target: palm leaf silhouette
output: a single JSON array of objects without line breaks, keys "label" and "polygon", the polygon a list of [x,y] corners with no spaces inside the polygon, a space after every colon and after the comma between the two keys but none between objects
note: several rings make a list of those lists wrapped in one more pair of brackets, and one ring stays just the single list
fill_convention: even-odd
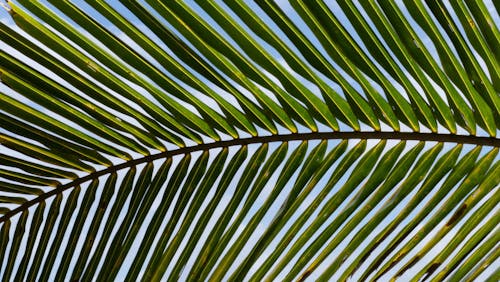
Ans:
[{"label": "palm leaf silhouette", "polygon": [[468,1],[277,1],[16,1],[4,4],[10,15],[0,22],[0,273],[2,281],[91,280],[103,281],[218,280],[362,280],[449,280],[499,279],[499,154],[500,104],[498,2]]}]

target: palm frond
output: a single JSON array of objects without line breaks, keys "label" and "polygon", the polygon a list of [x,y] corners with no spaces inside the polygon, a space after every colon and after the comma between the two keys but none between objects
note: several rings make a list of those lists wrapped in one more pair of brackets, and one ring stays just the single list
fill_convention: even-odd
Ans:
[{"label": "palm frond", "polygon": [[434,279],[498,278],[499,198],[500,97],[498,12],[489,1],[395,1],[328,2],[294,1],[284,3],[268,1],[29,1],[8,1],[9,19],[0,22],[0,269],[1,280],[193,280],[343,280]]}]

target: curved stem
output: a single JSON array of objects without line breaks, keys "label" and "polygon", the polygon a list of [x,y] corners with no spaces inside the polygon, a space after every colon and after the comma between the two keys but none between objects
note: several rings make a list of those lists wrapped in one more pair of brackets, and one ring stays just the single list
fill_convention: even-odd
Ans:
[{"label": "curved stem", "polygon": [[60,186],[31,200],[24,203],[18,207],[6,213],[0,219],[1,223],[18,213],[52,196],[62,192],[75,186],[104,175],[115,172],[122,169],[153,161],[162,158],[169,158],[176,155],[185,154],[197,151],[201,151],[224,147],[237,146],[260,143],[280,142],[300,140],[341,139],[382,139],[405,140],[445,142],[486,146],[500,147],[500,139],[492,137],[482,137],[474,136],[432,133],[423,133],[413,132],[409,133],[399,132],[314,132],[310,133],[299,133],[279,135],[261,136],[206,143],[155,154],[136,159],[100,170]]}]

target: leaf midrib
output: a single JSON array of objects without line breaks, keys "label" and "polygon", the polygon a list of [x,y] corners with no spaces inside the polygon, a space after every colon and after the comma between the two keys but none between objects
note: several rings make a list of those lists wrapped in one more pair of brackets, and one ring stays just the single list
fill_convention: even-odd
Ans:
[{"label": "leaf midrib", "polygon": [[0,223],[5,221],[18,213],[23,211],[41,202],[50,197],[83,183],[114,172],[123,169],[154,161],[159,159],[172,157],[178,155],[224,147],[239,146],[262,143],[279,142],[312,140],[357,139],[379,139],[426,141],[476,145],[485,146],[500,147],[500,138],[468,135],[463,135],[432,133],[408,132],[382,132],[360,131],[358,132],[324,132],[296,133],[233,139],[200,144],[159,153],[132,160],[106,168],[76,179],[68,183],[60,185],[54,189],[46,193],[40,195],[36,198],[26,202],[14,209],[6,213],[0,219]]}]

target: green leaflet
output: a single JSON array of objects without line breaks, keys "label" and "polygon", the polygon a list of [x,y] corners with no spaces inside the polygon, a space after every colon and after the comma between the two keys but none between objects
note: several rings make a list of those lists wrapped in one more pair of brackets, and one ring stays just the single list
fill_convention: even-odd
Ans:
[{"label": "green leaflet", "polygon": [[45,178],[30,175],[16,172],[7,170],[0,169],[0,177],[2,177],[6,179],[20,183],[31,185],[42,186],[57,186],[61,184],[57,181]]},{"label": "green leaflet", "polygon": [[320,87],[324,100],[330,102],[326,105],[333,107],[332,114],[357,131],[360,129],[359,124],[355,115],[352,111],[350,105],[337,93],[322,80],[305,64],[300,59],[293,51],[286,46],[286,44],[277,37],[259,18],[251,9],[242,2],[225,1],[231,8],[242,20],[246,22],[247,26],[273,46],[280,51],[281,55],[287,58],[287,64],[292,65],[293,69],[308,79],[313,81],[316,85]]},{"label": "green leaflet", "polygon": [[227,165],[228,169],[223,174],[219,183],[215,196],[211,200],[197,224],[186,247],[183,251],[180,258],[177,262],[172,273],[176,273],[179,275],[187,260],[191,255],[196,243],[202,239],[201,234],[207,226],[210,221],[210,217],[213,213],[220,202],[224,193],[228,188],[235,174],[238,170],[238,167],[243,163],[247,156],[247,147],[245,146],[238,150],[238,151]]},{"label": "green leaflet", "polygon": [[[323,140],[320,144],[311,151],[308,157],[305,161],[294,184],[285,201],[281,206],[264,233],[262,234],[250,253],[240,265],[233,276],[240,275],[240,277],[249,271],[250,265],[254,264],[257,258],[276,235],[290,217],[294,210],[294,206],[293,205],[297,203],[297,198],[303,188],[309,180],[313,181],[312,177],[315,171],[320,165],[323,160],[323,156],[325,153],[327,142]],[[341,146],[338,151],[334,151],[336,152],[340,151]]]},{"label": "green leaflet", "polygon": [[2,278],[4,280],[9,280],[12,274],[15,261],[18,255],[18,252],[26,230],[26,224],[29,213],[28,211],[24,211],[20,216],[19,221],[16,225],[16,227],[12,241],[10,252],[4,272]]},{"label": "green leaflet", "polygon": [[87,216],[95,198],[96,190],[99,184],[99,180],[94,180],[86,187],[86,191],[83,197],[83,200],[80,205],[79,210],[69,237],[69,240],[64,251],[62,258],[62,262],[56,274],[56,279],[63,279],[67,275],[67,271],[77,244],[79,240],[79,236],[81,235],[81,231],[86,220]]},{"label": "green leaflet", "polygon": [[[332,65],[328,63],[325,57],[308,41],[300,30],[296,27],[294,23],[290,21],[280,8],[274,2],[260,1],[257,4],[261,6],[264,10],[264,11],[295,44],[299,51],[309,63],[322,73],[334,81],[340,84],[348,101],[356,114],[358,119],[373,127],[376,131],[380,129],[380,125],[375,114],[368,104],[358,92]],[[298,67],[293,69],[299,73],[302,73]],[[291,67],[293,68],[295,65],[292,60]],[[339,118],[343,121],[342,117]]]},{"label": "green leaflet", "polygon": [[[168,242],[172,236],[178,221],[184,211],[183,209],[191,199],[198,184],[202,178],[207,168],[209,155],[209,151],[204,151],[200,157],[198,158],[187,176],[186,180],[182,186],[179,198],[174,207],[173,216],[169,218],[168,223],[165,227],[160,240],[155,247],[153,255],[148,264],[142,280],[146,281],[155,278],[154,280],[160,280],[165,269],[161,269],[158,267],[162,260],[164,252]],[[174,187],[178,189],[180,187]]]},{"label": "green leaflet", "polygon": [[[214,264],[213,259],[211,260],[214,256],[220,255],[221,250],[217,248],[219,241],[233,214],[246,192],[245,188],[250,186],[261,165],[265,160],[268,149],[268,144],[265,143],[260,146],[249,160],[249,165],[247,165],[235,189],[235,191],[221,216],[217,221],[204,244],[197,258],[194,266],[189,273],[189,279],[199,279],[203,271],[206,271],[206,266],[208,262]],[[218,250],[219,254],[213,252]]]},{"label": "green leaflet", "polygon": [[[500,239],[500,234],[497,230],[493,236],[492,236],[485,242],[468,258],[464,262],[460,267],[449,280],[454,281],[460,281],[458,280],[465,276],[470,279],[474,279],[478,276],[497,259],[500,253],[500,249],[496,245]],[[494,281],[495,277],[498,277],[498,270],[489,277],[490,281]],[[478,262],[480,264],[474,269],[472,269]],[[480,260],[484,257],[484,258],[481,262]],[[470,273],[467,275],[465,274]]]},{"label": "green leaflet", "polygon": [[103,257],[104,249],[108,243],[112,231],[118,219],[119,214],[123,208],[124,204],[127,199],[132,188],[132,184],[135,177],[136,172],[136,168],[132,166],[128,171],[121,183],[112,207],[104,227],[103,233],[94,253],[91,258],[88,258],[89,262],[82,276],[82,280],[89,279],[94,276],[98,265]]},{"label": "green leaflet", "polygon": [[[452,240],[424,269],[427,276],[431,275],[436,268],[437,265],[441,265],[450,255],[455,249],[475,227],[479,226],[480,221],[484,219],[490,212],[494,210],[494,206],[498,203],[499,199],[498,193],[494,193],[492,197],[489,199],[469,217],[467,224],[462,226],[458,233]],[[487,233],[494,230],[496,225],[498,224],[498,211],[490,221],[482,228],[476,232],[453,258],[449,264],[434,277],[434,280],[442,279],[451,272],[451,269],[471,251],[485,236],[485,232]],[[499,167],[497,164],[496,168],[491,169],[478,191],[481,191],[486,186],[486,192],[491,192],[492,188],[493,188],[500,183],[500,177],[497,176],[499,171]],[[475,203],[473,202],[480,200],[479,195],[475,195],[463,202],[459,209],[451,218],[456,221],[460,220],[459,212],[465,216],[467,212],[462,210],[471,208]],[[423,270],[418,274],[424,274]],[[420,277],[417,274],[415,278]]]},{"label": "green leaflet", "polygon": [[[202,204],[210,190],[210,189],[218,177],[221,172],[228,154],[227,148],[224,148],[216,157],[213,161],[203,177],[203,178],[187,209],[187,212],[178,230],[166,248],[159,262],[159,266],[156,269],[156,273],[163,273],[169,264],[173,262],[172,258],[178,249],[181,242],[185,237],[188,229],[192,223]],[[175,280],[179,278],[182,267],[182,261],[178,261],[176,266],[169,275],[169,279]]]},{"label": "green leaflet", "polygon": [[[254,180],[246,199],[242,200],[244,204],[242,208],[237,214],[236,218],[219,240],[213,255],[210,258],[207,264],[210,265],[214,265],[217,261],[218,255],[219,257],[226,245],[237,230],[238,226],[243,220],[248,213],[260,194],[262,190],[273,174],[281,164],[285,158],[286,153],[288,149],[288,143],[284,142],[267,158],[267,161],[262,166],[257,177]],[[223,276],[227,274],[224,270],[233,262],[225,256],[217,266],[216,270],[212,273],[211,277]],[[208,276],[208,269],[204,269],[200,276],[204,278]],[[241,243],[238,242],[233,248],[233,250],[237,249],[241,247]],[[232,251],[231,257],[237,256],[237,251]]]},{"label": "green leaflet", "polygon": [[121,253],[125,248],[123,247],[125,238],[131,227],[131,224],[141,202],[146,193],[146,189],[150,186],[154,165],[151,163],[147,163],[140,173],[134,185],[129,203],[129,208],[125,216],[121,221],[119,229],[114,236],[109,249],[104,257],[105,258],[103,266],[107,271],[105,272],[101,271],[99,275],[99,279],[109,279],[114,280],[118,269],[123,261]]},{"label": "green leaflet", "polygon": [[102,26],[83,14],[74,4],[56,1],[52,3],[67,14],[72,16],[74,20],[91,33],[96,35],[96,31],[101,36],[100,40],[116,54],[129,64],[147,75],[156,82],[157,85],[161,85],[168,93],[172,93],[177,96],[181,95],[188,98],[189,102],[197,107],[200,112],[203,113],[215,123],[208,124],[203,120],[172,98],[167,93],[162,91],[120,62],[116,60],[98,46],[94,45],[80,36],[73,36],[79,33],[74,30],[69,32],[68,36],[73,40],[81,45],[92,54],[111,67],[120,74],[143,87],[180,120],[203,131],[214,139],[219,140],[212,127],[217,127],[231,132],[235,134],[234,129],[219,115],[212,109],[208,107],[171,79],[147,62],[142,57],[111,34],[106,31]]},{"label": "green leaflet", "polygon": [[10,226],[11,224],[10,220],[7,220],[2,226],[1,230],[0,231],[0,257],[1,261],[4,261],[5,256],[8,244],[10,240],[9,237]]},{"label": "green leaflet", "polygon": [[[353,238],[335,261],[330,264],[321,276],[328,277],[337,270],[341,263],[341,260],[345,260],[353,251],[380,223],[404,198],[419,182],[423,180],[425,173],[429,169],[437,155],[442,148],[442,144],[439,144],[423,154],[416,163],[411,172],[406,178],[392,194],[390,198],[386,201],[373,217],[367,222]],[[339,234],[342,234],[344,230],[348,230],[348,227],[352,226],[352,222],[356,223],[361,221],[361,217],[367,215],[372,209],[372,207],[377,206],[390,189],[392,190],[396,183],[403,179],[421,149],[424,143],[421,143],[406,154],[391,172],[386,181],[381,185],[377,189],[370,197],[365,205],[360,209],[360,213],[355,215],[346,225]],[[334,242],[337,237],[329,243],[325,250],[331,250],[340,241]],[[320,258],[325,258],[322,251]],[[321,260],[317,258],[313,264]]]},{"label": "green leaflet", "polygon": [[76,179],[78,176],[74,173],[42,165],[33,163],[14,157],[3,154],[0,153],[0,160],[2,165],[16,167],[20,168],[24,171],[40,176],[53,178],[62,177],[70,179]]},{"label": "green leaflet", "polygon": [[[272,91],[286,110],[287,113],[312,130],[317,131],[316,125],[308,110],[299,103],[270,79],[249,62],[214,31],[209,27],[207,23],[189,13],[186,7],[172,3],[170,4],[179,10],[175,10],[189,16],[181,19],[172,11],[170,6],[168,7],[163,4],[155,5],[153,2],[153,7],[168,20],[173,25],[179,29],[192,43],[202,51],[206,50],[210,52],[217,51],[225,56],[221,58],[215,55],[207,56],[209,58],[226,61],[225,57],[229,57],[239,70],[243,71],[243,75],[251,78],[261,85]],[[191,22],[193,29],[187,29],[183,27]],[[209,45],[203,40],[210,36],[211,40]],[[231,75],[238,76],[239,72]],[[190,21],[186,24],[184,21]],[[212,48],[216,50],[211,51]]]},{"label": "green leaflet", "polygon": [[[355,260],[353,264],[344,272],[343,276],[351,275],[354,270],[360,267],[360,265],[374,250],[400,223],[403,219],[407,217],[410,213],[425,197],[430,191],[452,167],[455,163],[462,146],[457,146],[442,156],[436,163],[418,191],[400,211],[398,215],[375,237]],[[362,279],[366,279],[366,275],[372,274],[368,271],[374,267],[374,262],[378,260],[374,260],[368,267],[368,269],[361,277]]]},{"label": "green leaflet", "polygon": [[[122,1],[122,3],[146,24],[181,60],[199,73],[204,75],[208,79],[222,87],[227,84],[219,82],[223,78],[215,78],[216,74],[216,70],[209,65],[206,58],[203,58],[178,38],[160,22],[156,18],[151,16],[147,10],[138,3],[134,1]],[[296,132],[296,127],[281,107],[280,107],[257,87],[250,80],[240,73],[238,69],[227,61],[218,53],[214,52],[207,46],[199,45],[207,48],[199,50],[203,52],[205,50],[215,56],[207,58],[213,63],[224,70],[227,75],[236,82],[243,85],[256,98],[263,108],[264,112],[291,131]],[[269,128],[267,121],[264,121],[261,115],[254,112],[255,108],[248,104],[245,97],[240,97],[238,86],[226,86],[227,90],[231,92],[237,99],[242,100],[242,106],[248,107],[248,113],[252,115],[256,115],[256,119],[261,121]],[[276,129],[271,123],[271,133]]]},{"label": "green leaflet", "polygon": [[15,184],[5,182],[1,181],[3,182],[0,182],[0,191],[12,193],[19,193],[23,194],[40,195],[44,193],[43,189],[28,186]]},{"label": "green leaflet", "polygon": [[[20,10],[15,11],[13,17],[18,25],[33,35],[39,40],[55,49],[68,59],[72,59],[72,62],[77,63],[81,69],[125,97],[137,103],[150,114],[158,120],[171,126],[169,129],[174,129],[180,133],[185,134],[195,140],[199,140],[191,133],[183,127],[163,110],[130,86],[120,80],[105,69],[100,67],[97,63],[74,48],[67,43],[63,41],[53,33],[35,21],[25,13]],[[163,136],[168,140],[180,146],[184,146],[179,137],[169,134]],[[38,30],[40,32],[34,32]]]},{"label": "green leaflet", "polygon": [[45,202],[42,201],[38,206],[33,217],[30,230],[29,231],[28,239],[22,260],[18,270],[17,271],[15,279],[19,281],[23,280],[26,274],[26,270],[28,266],[29,261],[31,257],[38,233],[43,220],[43,214],[45,207]]},{"label": "green leaflet", "polygon": [[43,266],[41,270],[41,274],[39,279],[47,280],[51,274],[52,270],[49,266],[53,264],[56,258],[55,254],[57,253],[62,246],[62,241],[66,231],[71,218],[76,211],[77,203],[79,195],[81,189],[79,185],[73,189],[68,198],[65,204],[55,235],[55,237],[49,247],[49,254],[44,261]]},{"label": "green leaflet", "polygon": [[60,207],[62,199],[62,194],[58,194],[53,200],[45,222],[43,230],[34,256],[33,261],[29,270],[27,280],[36,280],[39,274],[40,269],[42,262],[50,237],[55,226],[55,222],[59,215],[60,211]]},{"label": "green leaflet", "polygon": [[[234,259],[256,228],[262,218],[267,212],[293,174],[301,164],[305,156],[308,144],[306,142],[302,142],[291,154],[286,161],[276,182],[273,188],[257,212],[253,215],[245,229],[241,233],[238,242],[232,245],[230,249],[224,258],[219,264],[211,279],[218,279],[217,277],[222,278],[221,274],[227,273],[230,263],[233,263]],[[239,280],[243,278],[241,275],[247,271],[242,272],[238,268],[230,279],[234,279]],[[241,263],[243,267],[245,262]]]},{"label": "green leaflet", "polygon": [[96,169],[80,161],[79,159],[110,167],[113,163],[94,150],[85,147],[65,140],[53,134],[48,133],[24,122],[10,117],[6,114],[0,113],[0,118],[3,128],[9,128],[15,131],[18,135],[29,138],[44,145],[46,148],[25,142],[20,139],[4,136],[3,143],[6,147],[13,146],[18,151],[28,156],[41,160],[49,164],[54,164],[59,166],[76,168],[85,171],[91,172]]},{"label": "green leaflet", "polygon": [[151,245],[154,239],[154,236],[158,231],[163,221],[165,214],[169,208],[177,191],[176,187],[180,187],[185,175],[187,174],[188,167],[191,159],[190,155],[185,155],[176,168],[169,180],[163,196],[161,204],[155,212],[146,233],[140,246],[138,255],[134,259],[134,261],[127,275],[127,279],[131,281],[136,280],[143,263],[145,262],[145,258],[147,255],[147,246]]},{"label": "green leaflet", "polygon": [[89,258],[88,256],[94,243],[99,226],[102,221],[109,202],[114,193],[117,177],[116,173],[112,173],[108,178],[104,186],[102,195],[98,205],[97,210],[94,215],[91,225],[87,234],[81,251],[76,262],[75,266],[71,275],[71,280],[78,280],[81,276],[83,272],[85,265]]},{"label": "green leaflet", "polygon": [[[310,182],[297,197],[294,203],[290,206],[288,210],[282,210],[287,213],[280,219],[279,214],[273,223],[277,221],[276,225],[276,229],[271,231],[272,237],[276,231],[284,225],[290,218],[294,212],[317,184],[333,163],[335,163],[345,151],[348,143],[344,141],[329,152],[321,164],[320,168],[316,172]],[[296,229],[306,217],[308,211],[313,210],[308,208],[304,214],[304,215],[299,218],[287,232],[287,233],[280,242],[273,254],[268,257],[258,270],[252,277],[252,279],[257,280],[261,279],[271,266],[274,261],[280,254],[286,246],[285,242],[287,237],[296,235],[293,233]]]}]

